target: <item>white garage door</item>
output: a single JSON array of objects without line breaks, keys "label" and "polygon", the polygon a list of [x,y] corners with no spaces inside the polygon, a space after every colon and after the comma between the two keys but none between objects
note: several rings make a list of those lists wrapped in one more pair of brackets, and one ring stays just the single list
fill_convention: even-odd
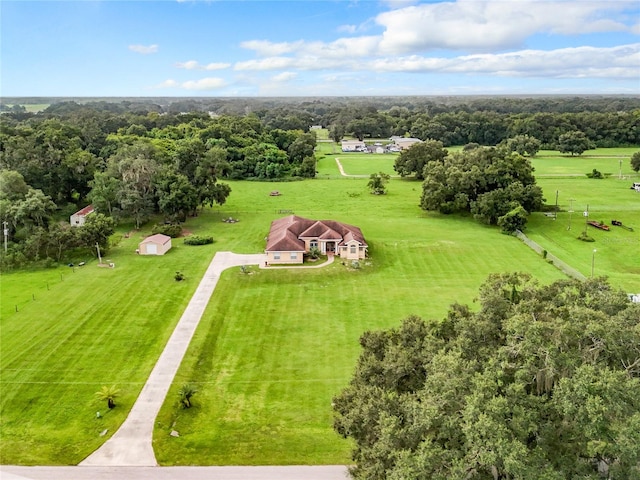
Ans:
[{"label": "white garage door", "polygon": [[156,254],[158,253],[157,248],[157,244],[154,244],[150,243],[152,244],[147,244],[146,250],[147,254]]}]

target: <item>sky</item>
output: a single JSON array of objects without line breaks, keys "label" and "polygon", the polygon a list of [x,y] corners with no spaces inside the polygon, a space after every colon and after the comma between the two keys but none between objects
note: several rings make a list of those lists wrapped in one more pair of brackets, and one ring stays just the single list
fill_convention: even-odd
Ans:
[{"label": "sky", "polygon": [[612,0],[460,0],[438,1],[384,0],[169,0],[153,1],[104,0],[62,1],[0,0],[0,97],[25,96],[237,97],[308,96],[600,94],[640,94],[640,1]]}]

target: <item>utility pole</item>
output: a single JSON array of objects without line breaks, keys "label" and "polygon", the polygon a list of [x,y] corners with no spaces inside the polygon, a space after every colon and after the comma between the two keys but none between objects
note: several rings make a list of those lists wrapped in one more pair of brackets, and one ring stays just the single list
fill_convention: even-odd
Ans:
[{"label": "utility pole", "polygon": [[8,223],[5,221],[3,221],[3,225],[4,241],[4,250],[5,254],[7,253],[7,249],[8,233],[8,226],[7,228]]},{"label": "utility pole", "polygon": [[582,214],[585,218],[585,228],[584,232],[585,238],[587,235],[587,230],[589,214],[589,207],[587,203],[586,211]]},{"label": "utility pole", "polygon": [[621,169],[622,163],[622,159],[620,159],[619,162],[619,179],[622,179]]},{"label": "utility pole", "polygon": [[569,216],[569,224],[567,230],[571,230],[571,224],[573,209],[572,204],[574,200],[575,199],[571,198],[569,199],[570,203]]},{"label": "utility pole", "polygon": [[595,277],[594,276],[594,275],[595,255],[597,251],[594,247],[592,254],[592,258],[591,273],[591,278]]},{"label": "utility pole", "polygon": [[96,243],[97,253],[99,261],[99,265],[102,264],[100,248],[98,243]]}]

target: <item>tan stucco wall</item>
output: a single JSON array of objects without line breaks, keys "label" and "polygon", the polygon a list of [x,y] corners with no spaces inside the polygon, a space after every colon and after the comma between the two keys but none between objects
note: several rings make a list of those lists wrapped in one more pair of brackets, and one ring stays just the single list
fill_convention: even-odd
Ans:
[{"label": "tan stucco wall", "polygon": [[357,245],[356,251],[354,254],[350,253],[350,246],[349,245],[345,246],[340,246],[338,254],[341,258],[349,260],[361,260],[366,258],[366,248],[362,246]]},{"label": "tan stucco wall", "polygon": [[143,243],[139,244],[139,254],[144,255],[163,255],[168,251],[170,250],[171,246],[171,241],[170,241],[163,245],[161,244],[156,244],[157,246],[157,253],[153,254],[154,253],[147,253],[147,246],[151,244],[148,243]]},{"label": "tan stucco wall", "polygon": [[[302,264],[304,256],[303,252],[272,252],[266,252],[267,259],[266,261],[270,264]],[[298,257],[295,259],[291,259],[291,254],[296,253]],[[275,258],[276,253],[280,255],[279,259]]]}]

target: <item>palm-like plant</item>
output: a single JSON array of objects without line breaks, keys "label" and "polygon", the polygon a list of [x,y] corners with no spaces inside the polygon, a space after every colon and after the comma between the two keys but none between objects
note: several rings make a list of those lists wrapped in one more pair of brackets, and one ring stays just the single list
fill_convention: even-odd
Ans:
[{"label": "palm-like plant", "polygon": [[110,387],[106,386],[103,386],[100,391],[95,393],[96,397],[101,401],[107,401],[108,408],[111,409],[115,407],[115,398],[119,396],[120,391],[115,385]]},{"label": "palm-like plant", "polygon": [[191,398],[197,391],[196,387],[190,384],[184,384],[178,392],[180,398],[180,402],[184,408],[189,408],[192,406],[191,402]]}]

